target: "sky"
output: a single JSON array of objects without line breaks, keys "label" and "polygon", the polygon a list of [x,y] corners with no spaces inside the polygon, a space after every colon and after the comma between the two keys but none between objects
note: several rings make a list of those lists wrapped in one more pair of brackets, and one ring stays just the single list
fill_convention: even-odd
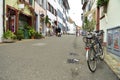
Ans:
[{"label": "sky", "polygon": [[83,25],[82,24],[81,18],[82,8],[81,0],[68,0],[68,1],[70,8],[69,13],[70,17],[74,20],[72,21],[76,21],[74,22],[79,26]]}]

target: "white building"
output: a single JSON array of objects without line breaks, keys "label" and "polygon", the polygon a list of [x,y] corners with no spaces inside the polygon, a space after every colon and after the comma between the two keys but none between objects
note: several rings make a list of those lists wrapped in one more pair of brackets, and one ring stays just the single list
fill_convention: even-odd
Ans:
[{"label": "white building", "polygon": [[47,14],[51,22],[52,25],[54,21],[57,21],[57,11],[58,5],[56,0],[48,0],[47,5]]},{"label": "white building", "polygon": [[107,44],[107,47],[108,51],[119,56],[120,56],[120,10],[119,12],[120,5],[120,1],[118,0],[109,0],[108,7],[107,6],[107,11],[105,14],[103,11],[103,7],[100,8],[100,17],[104,17],[100,20],[100,29],[103,29],[105,32],[104,40]]},{"label": "white building", "polygon": [[67,30],[67,14],[69,9],[69,5],[67,0],[66,1],[64,0],[48,0],[47,10],[47,14],[49,17],[51,21],[51,24],[54,25],[54,21],[57,21],[58,25],[62,30],[63,31]]},{"label": "white building", "polygon": [[0,42],[2,42],[3,30],[3,0],[0,0]]},{"label": "white building", "polygon": [[67,34],[74,34],[75,36],[76,32],[76,27],[74,23],[70,23],[68,29]]},{"label": "white building", "polygon": [[[105,13],[105,17],[104,18],[100,20],[100,28],[105,30],[105,39],[104,37],[105,41],[106,43],[107,41],[107,29],[115,28],[116,27],[120,26],[120,10],[119,12],[120,4],[119,6],[120,2],[119,0],[109,0],[108,8],[107,9],[107,13]],[[103,14],[102,9],[103,9],[101,6],[101,18]]]}]

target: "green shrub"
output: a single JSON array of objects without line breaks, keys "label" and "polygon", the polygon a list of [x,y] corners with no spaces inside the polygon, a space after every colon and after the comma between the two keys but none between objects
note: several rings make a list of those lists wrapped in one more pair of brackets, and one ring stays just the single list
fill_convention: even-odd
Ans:
[{"label": "green shrub", "polygon": [[100,7],[108,4],[109,0],[97,0],[97,6]]},{"label": "green shrub", "polygon": [[35,36],[36,31],[35,30],[33,27],[29,27],[28,33],[30,37]]},{"label": "green shrub", "polygon": [[3,34],[3,38],[6,39],[16,39],[16,36],[12,31],[8,30]]},{"label": "green shrub", "polygon": [[24,34],[23,30],[19,29],[16,34],[18,40],[20,40],[24,38]]},{"label": "green shrub", "polygon": [[37,32],[35,34],[35,39],[39,39],[42,38],[42,34]]}]

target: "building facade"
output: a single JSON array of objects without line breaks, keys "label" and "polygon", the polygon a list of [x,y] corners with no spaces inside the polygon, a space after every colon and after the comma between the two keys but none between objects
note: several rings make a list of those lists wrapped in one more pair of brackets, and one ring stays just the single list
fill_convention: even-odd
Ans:
[{"label": "building facade", "polygon": [[48,0],[47,10],[47,14],[49,17],[51,21],[51,24],[54,25],[55,20],[57,22],[57,26],[61,28],[62,32],[66,32],[64,31],[67,30],[67,26],[68,18],[67,20],[68,16],[68,14],[67,16],[68,12],[69,8],[70,10],[69,5],[67,0],[66,1],[62,0]]},{"label": "building facade", "polygon": [[[81,14],[81,19],[82,19],[83,23],[82,23],[82,27],[84,28],[84,27],[86,27],[87,31],[90,31],[92,29],[92,30],[96,30],[97,27],[96,27],[97,25],[96,25],[97,24],[97,5],[96,4],[97,4],[96,2],[97,0],[82,0],[81,2],[82,2],[82,4],[83,6],[82,6],[83,13]],[[88,22],[89,24],[87,24]],[[91,23],[91,24],[90,24]],[[89,26],[88,25],[89,25]],[[88,27],[87,27],[88,26]]]},{"label": "building facade", "polygon": [[62,30],[63,28],[63,33],[67,33],[67,30],[69,26],[68,25],[69,20],[68,22],[69,14],[69,9],[70,9],[69,5],[68,0],[63,0],[63,22],[64,24]]},{"label": "building facade", "polygon": [[5,30],[10,30],[14,33],[16,33],[19,28],[23,28],[25,24],[26,25],[27,24],[31,26],[34,26],[34,0],[5,0],[5,15],[6,13],[5,18]]},{"label": "building facade", "polygon": [[118,0],[106,0],[109,1],[105,4],[99,3],[98,5],[98,1],[100,0],[82,0],[83,8],[82,6],[83,12],[82,16],[83,14],[82,20],[83,18],[83,24],[84,26],[84,22],[86,15],[89,21],[90,20],[94,18],[90,16],[94,13],[95,10],[95,14],[96,18],[95,16],[96,21],[96,25],[95,30],[104,30],[105,34],[104,32],[104,42],[105,42],[107,46],[107,50],[112,53],[118,56],[120,56],[120,20],[119,22],[120,18],[120,14],[119,16],[120,12],[118,10],[120,7],[120,1]]},{"label": "building facade", "polygon": [[118,56],[120,56],[120,14],[119,16],[120,12],[120,11],[118,11],[120,7],[120,1],[118,0],[109,0],[109,4],[108,4],[106,12],[104,12],[104,8],[102,6],[100,9],[100,19],[101,17],[100,22],[100,29],[103,29],[105,31],[105,35],[104,40],[107,44],[107,47],[108,51]]},{"label": "building facade", "polygon": [[46,12],[47,4],[47,0],[36,0],[35,3],[35,12],[36,16],[35,14],[36,18],[35,24],[36,28],[36,31],[43,34],[44,35],[45,35],[45,31],[46,27],[45,22]]},{"label": "building facade", "polygon": [[3,29],[3,0],[0,0],[0,42],[2,42]]},{"label": "building facade", "polygon": [[[49,19],[49,26],[47,23],[46,27],[46,31],[48,34],[49,36],[49,33],[47,32],[52,31],[50,32],[54,34],[55,32],[55,27],[56,27],[58,23],[57,22],[58,18],[57,17],[57,9],[58,7],[57,0],[47,0],[47,15]],[[51,35],[51,34],[50,33],[50,35]]]}]

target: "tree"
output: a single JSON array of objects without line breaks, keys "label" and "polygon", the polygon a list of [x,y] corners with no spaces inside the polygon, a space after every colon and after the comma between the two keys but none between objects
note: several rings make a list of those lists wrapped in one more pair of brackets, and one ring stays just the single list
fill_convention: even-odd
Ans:
[{"label": "tree", "polygon": [[93,19],[90,21],[86,18],[88,17],[85,17],[84,24],[82,28],[84,29],[82,30],[89,31],[93,31],[95,27],[96,24],[95,19]]},{"label": "tree", "polygon": [[97,7],[106,6],[108,4],[109,0],[97,0]]}]

